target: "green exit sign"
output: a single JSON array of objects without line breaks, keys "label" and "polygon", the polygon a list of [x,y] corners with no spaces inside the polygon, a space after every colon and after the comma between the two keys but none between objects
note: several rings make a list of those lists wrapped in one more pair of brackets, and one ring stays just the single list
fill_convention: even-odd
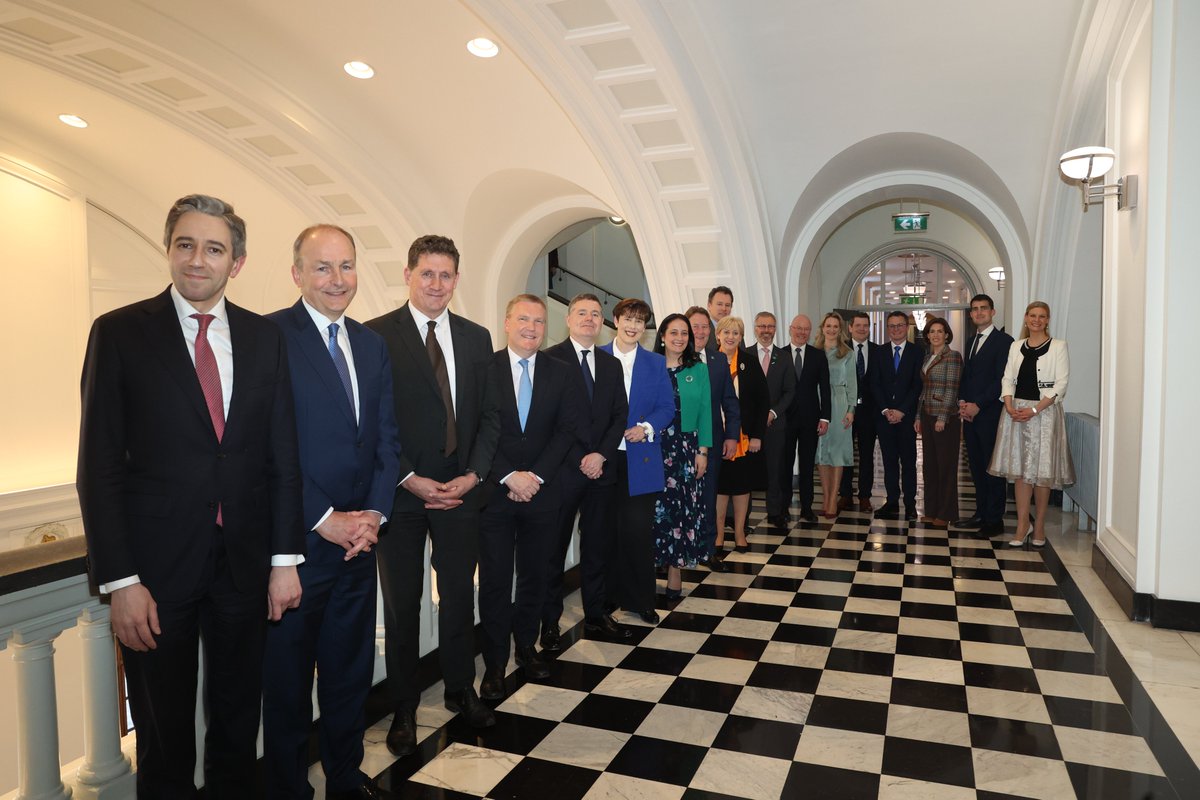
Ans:
[{"label": "green exit sign", "polygon": [[918,213],[902,213],[892,215],[894,233],[907,233],[928,230],[929,212],[920,212]]}]

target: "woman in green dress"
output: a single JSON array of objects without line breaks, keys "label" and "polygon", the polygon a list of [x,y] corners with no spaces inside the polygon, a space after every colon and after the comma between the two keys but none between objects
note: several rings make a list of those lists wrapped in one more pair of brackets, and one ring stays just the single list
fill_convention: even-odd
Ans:
[{"label": "woman in green dress", "polygon": [[819,440],[816,458],[822,487],[825,518],[837,518],[837,492],[843,468],[853,465],[853,427],[855,407],[858,393],[856,368],[843,320],[836,312],[829,312],[822,320],[817,345],[824,348],[829,366],[831,397],[831,418],[828,430]]}]

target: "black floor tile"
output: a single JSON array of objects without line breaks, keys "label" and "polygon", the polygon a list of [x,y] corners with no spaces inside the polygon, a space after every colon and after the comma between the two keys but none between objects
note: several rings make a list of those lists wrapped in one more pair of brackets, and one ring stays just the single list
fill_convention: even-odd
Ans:
[{"label": "black floor tile", "polygon": [[749,588],[771,590],[775,591],[796,592],[800,587],[802,580],[797,578],[773,577],[765,577],[760,575],[751,583]]},{"label": "black floor tile", "polygon": [[855,612],[844,612],[839,622],[839,628],[887,633],[896,633],[899,625],[899,618],[894,616],[887,616]]},{"label": "black floor tile", "polygon": [[607,771],[649,780],[685,786],[690,782],[708,752],[707,748],[634,735],[625,745],[608,766]]},{"label": "black floor tile", "polygon": [[[900,600],[902,592],[902,587],[894,586],[885,586],[857,583],[852,586],[850,596],[854,597],[895,601]],[[855,573],[847,573],[852,575]]]},{"label": "black floor tile", "polygon": [[968,707],[965,688],[961,685],[922,681],[898,678],[893,678],[890,701],[894,704],[960,712],[966,712]]},{"label": "black floor tile", "polygon": [[951,559],[949,555],[938,555],[919,553],[910,553],[906,555],[906,563],[911,564],[920,564],[930,566],[951,566]]},{"label": "black floor tile", "polygon": [[894,662],[894,655],[890,653],[885,653],[836,647],[830,650],[825,666],[826,669],[877,675],[891,675]]},{"label": "black floor tile", "polygon": [[662,650],[651,648],[635,648],[619,664],[620,668],[678,676],[694,656],[690,653]]},{"label": "black floor tile", "polygon": [[1014,582],[1006,582],[1007,593],[1011,596],[1034,597],[1038,598],[1055,599],[1061,598],[1061,592],[1057,585],[1038,584]]},{"label": "black floor tile", "polygon": [[591,692],[609,673],[609,668],[597,665],[557,659],[551,667],[551,677],[537,682],[541,684],[580,691]]},{"label": "black floor tile", "polygon": [[1061,753],[1052,726],[1043,724],[1019,720],[1006,719],[970,714],[969,723],[972,746],[979,748],[1061,760]]},{"label": "black floor tile", "polygon": [[956,605],[996,609],[1012,609],[1011,601],[1006,595],[985,593],[955,592]]},{"label": "black floor tile", "polygon": [[772,636],[773,641],[826,646],[831,646],[836,636],[836,629],[823,627],[780,623]]},{"label": "black floor tile", "polygon": [[757,664],[747,681],[747,685],[757,687],[807,693],[815,692],[820,681],[822,670],[813,668],[767,663]]},{"label": "black floor tile", "polygon": [[952,572],[953,579],[966,580],[987,580],[999,582],[1003,582],[1003,577],[1000,569],[996,569],[973,567],[955,567]]},{"label": "black floor tile", "polygon": [[577,800],[584,797],[601,773],[597,771],[576,766],[532,758],[524,758],[486,795],[493,800],[521,800],[538,797],[553,797],[557,800]]},{"label": "black floor tile", "polygon": [[814,557],[808,556],[799,556],[775,554],[770,557],[767,563],[772,565],[798,567],[809,567],[812,563]]},{"label": "black floor tile", "polygon": [[901,563],[878,561],[860,561],[857,572],[867,572],[881,574],[903,574],[905,565]]},{"label": "black floor tile", "polygon": [[663,618],[657,627],[674,630],[681,630],[702,633],[711,633],[722,621],[722,617],[713,615],[699,614],[678,611],[674,611]]},{"label": "black floor tile", "polygon": [[787,607],[775,605],[758,603],[736,602],[726,616],[739,618],[775,622],[781,621],[787,610]]},{"label": "black floor tile", "polygon": [[883,755],[883,774],[914,779],[933,783],[950,784],[967,787],[974,787],[974,775],[971,748],[929,741],[921,741],[903,738],[886,737]]},{"label": "black floor tile", "polygon": [[856,731],[875,734],[884,734],[886,730],[889,704],[845,698],[817,695],[813,699],[807,718],[806,725]]},{"label": "black floor tile", "polygon": [[960,622],[959,627],[960,638],[964,641],[970,641],[1020,646],[1024,646],[1024,641],[1019,628],[1014,627]]},{"label": "black floor tile", "polygon": [[706,583],[696,587],[691,591],[690,596],[695,598],[714,599],[736,601],[745,590],[743,587],[724,585],[713,585]]},{"label": "black floor tile", "polygon": [[1037,693],[1041,692],[1032,669],[999,665],[967,662],[962,665],[966,685],[1011,691]]},{"label": "black floor tile", "polygon": [[855,569],[848,569],[842,570],[819,568],[814,569],[810,568],[806,575],[806,579],[836,582],[843,582],[847,583],[852,582],[856,571]]},{"label": "black floor tile", "polygon": [[848,597],[805,592],[801,591],[797,593],[791,604],[792,606],[825,610],[843,610]]},{"label": "black floor tile", "polygon": [[1088,700],[1053,696],[1044,697],[1051,721],[1057,725],[1076,727],[1121,734],[1138,735],[1128,710],[1123,704],[1096,702]]},{"label": "black floor tile", "polygon": [[597,694],[588,694],[570,713],[563,722],[589,727],[632,733],[638,728],[654,707],[655,703]]},{"label": "black floor tile", "polygon": [[793,758],[803,727],[800,725],[737,715],[730,715],[713,742],[712,747],[738,752],[789,760]]},{"label": "black floor tile", "polygon": [[877,800],[880,778],[879,774],[798,762],[793,764],[781,795],[782,798],[803,798],[807,800]]},{"label": "black floor tile", "polygon": [[1068,614],[1055,614],[1051,613],[1015,611],[1019,626],[1026,628],[1035,628],[1062,631],[1080,631],[1080,627],[1074,617]]},{"label": "black floor tile", "polygon": [[955,591],[954,579],[950,578],[930,576],[912,575],[905,575],[903,587],[948,591]]},{"label": "black floor tile", "polygon": [[759,639],[749,639],[741,637],[718,635],[710,635],[698,651],[698,654],[757,661],[761,656],[767,645],[767,641]]},{"label": "black floor tile", "polygon": [[914,636],[901,634],[897,637],[896,654],[905,655],[961,660],[961,644],[959,640]]},{"label": "black floor tile", "polygon": [[1166,778],[1114,769],[1067,762],[1066,767],[1077,797],[1100,800],[1123,800],[1127,798],[1139,800],[1179,800],[1179,796]]},{"label": "black floor tile", "polygon": [[1034,648],[1027,648],[1033,668],[1087,674],[1103,674],[1103,670],[1097,668],[1096,657],[1090,653]]},{"label": "black floor tile", "polygon": [[900,615],[906,617],[952,621],[957,620],[957,611],[956,606],[947,604],[912,602],[902,602],[901,606]]},{"label": "black floor tile", "polygon": [[736,685],[682,677],[676,679],[660,699],[661,703],[721,713],[729,713],[736,703],[743,687]]}]

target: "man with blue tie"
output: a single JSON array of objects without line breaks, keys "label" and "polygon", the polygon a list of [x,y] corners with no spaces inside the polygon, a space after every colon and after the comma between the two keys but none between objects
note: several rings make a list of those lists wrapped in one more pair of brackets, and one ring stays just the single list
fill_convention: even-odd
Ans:
[{"label": "man with blue tie", "polygon": [[1005,479],[988,473],[987,468],[992,456],[1003,404],[1000,400],[1001,383],[1013,337],[992,325],[995,311],[992,299],[984,293],[971,298],[970,317],[977,331],[969,344],[960,384],[959,405],[968,460],[976,492],[976,510],[973,516],[955,523],[955,527],[977,530],[980,537],[988,538],[1003,533],[1003,518],[1007,497],[1007,483]]},{"label": "man with blue tie", "polygon": [[308,780],[308,735],[312,719],[313,669],[318,669],[319,733],[327,799],[376,798],[380,791],[359,768],[364,752],[365,706],[374,671],[377,590],[374,544],[391,505],[399,470],[399,442],[395,416],[390,362],[383,338],[344,315],[357,290],[355,243],[348,232],[334,225],[316,225],[302,231],[293,244],[292,276],[302,295],[292,307],[268,315],[282,331],[287,344],[299,443],[307,559],[298,569],[304,595],[298,610],[269,627],[264,673],[263,714],[265,780],[268,798],[307,800],[314,795]]},{"label": "man with blue tie", "polygon": [[712,336],[712,323],[708,312],[697,305],[684,312],[692,329],[696,352],[708,366],[709,371],[714,448],[719,441],[722,448],[721,458],[712,458],[702,478],[705,509],[703,534],[706,540],[707,566],[714,572],[728,572],[728,567],[723,563],[724,551],[718,552],[715,547],[716,529],[716,488],[721,462],[735,455],[741,430],[740,404],[734,390],[727,357],[717,349],[710,350],[707,345],[716,338]]},{"label": "man with blue tie", "polygon": [[[506,348],[496,352],[488,376],[500,409],[500,437],[490,471],[482,487],[479,545],[479,607],[485,670],[479,693],[485,699],[495,700],[504,697],[504,679],[511,648],[515,641],[515,659],[527,679],[539,680],[549,677],[551,671],[535,648],[547,582],[546,574],[558,524],[562,463],[577,436],[575,411],[582,401],[576,393],[582,391],[566,363],[538,352],[545,333],[547,310],[542,298],[522,293],[508,302],[505,318]],[[514,567],[516,572],[515,599],[513,591]]]},{"label": "man with blue tie", "polygon": [[920,349],[907,341],[909,321],[905,313],[897,310],[888,314],[886,321],[889,342],[880,349],[882,365],[872,373],[874,396],[882,418],[877,430],[883,461],[887,501],[875,513],[884,516],[898,514],[901,489],[903,484],[904,518],[908,521],[916,520],[916,434],[913,423],[922,386],[921,370],[923,359]]}]

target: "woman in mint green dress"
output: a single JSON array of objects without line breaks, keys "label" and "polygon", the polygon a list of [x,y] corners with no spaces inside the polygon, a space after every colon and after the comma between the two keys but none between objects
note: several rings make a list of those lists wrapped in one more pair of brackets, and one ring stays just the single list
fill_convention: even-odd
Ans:
[{"label": "woman in mint green dress", "polygon": [[831,311],[823,317],[816,345],[825,349],[829,367],[831,396],[830,424],[827,431],[819,440],[816,459],[819,469],[824,502],[824,517],[832,519],[837,517],[837,496],[843,468],[854,464],[853,422],[858,391],[856,366],[842,317]]}]

